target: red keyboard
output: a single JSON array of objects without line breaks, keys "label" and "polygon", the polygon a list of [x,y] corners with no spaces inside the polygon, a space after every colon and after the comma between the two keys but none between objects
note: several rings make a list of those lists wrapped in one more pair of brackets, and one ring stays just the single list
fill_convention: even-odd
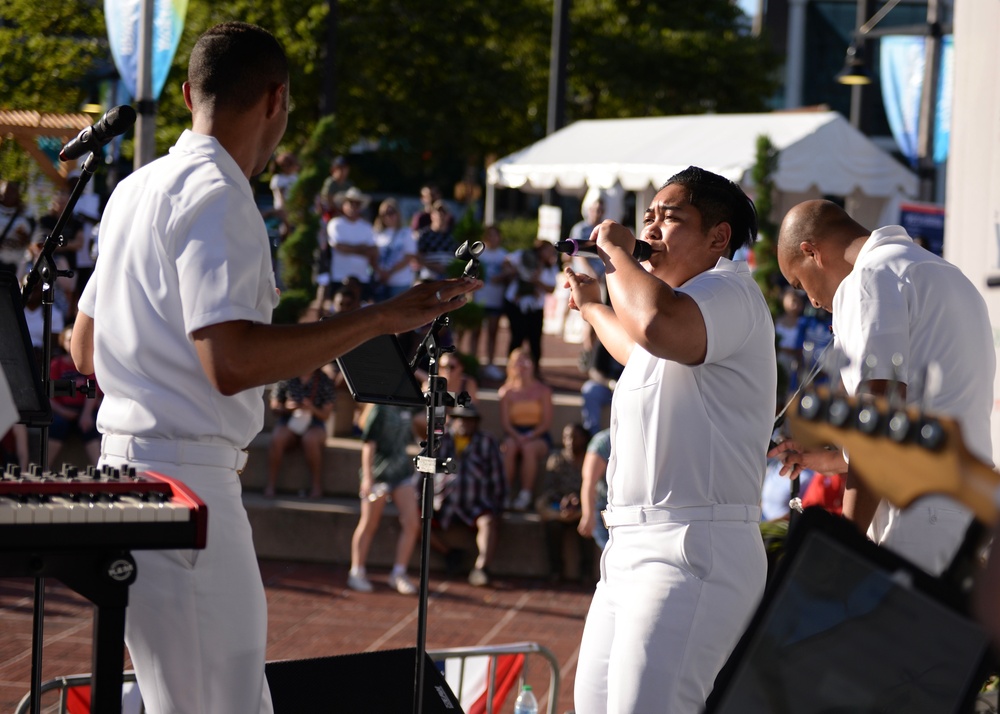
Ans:
[{"label": "red keyboard", "polygon": [[187,548],[204,548],[207,535],[207,507],[190,488],[175,479],[153,472],[136,473],[134,467],[105,467],[81,470],[66,465],[59,472],[45,471],[33,465],[23,472],[16,466],[9,466],[0,475],[0,551],[57,549],[62,551],[101,548],[152,549]]}]

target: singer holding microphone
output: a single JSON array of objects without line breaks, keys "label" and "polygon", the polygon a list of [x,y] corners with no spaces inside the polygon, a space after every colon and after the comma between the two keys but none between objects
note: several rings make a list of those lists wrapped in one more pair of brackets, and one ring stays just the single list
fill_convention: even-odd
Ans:
[{"label": "singer holding microphone", "polygon": [[[613,308],[603,304],[596,280],[565,269],[571,308],[577,308],[615,358],[625,366],[613,397],[611,421],[612,452],[608,467],[608,508],[603,515],[611,537],[601,559],[601,577],[586,621],[575,680],[575,709],[578,714],[700,713],[717,674],[742,633],[763,591],[767,565],[758,526],[760,494],[775,406],[776,368],[772,318],[746,263],[732,261],[733,253],[756,239],[756,214],[752,203],[735,182],[693,166],[668,179],[646,210],[639,242],[624,226],[605,220],[591,235],[605,268]],[[637,244],[649,247],[642,264],[634,256]]]}]

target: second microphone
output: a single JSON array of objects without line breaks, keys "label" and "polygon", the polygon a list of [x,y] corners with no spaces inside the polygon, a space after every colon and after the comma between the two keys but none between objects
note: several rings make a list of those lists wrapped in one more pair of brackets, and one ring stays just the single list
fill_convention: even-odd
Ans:
[{"label": "second microphone", "polygon": [[[570,255],[598,255],[598,249],[595,241],[589,240],[569,240],[558,241],[555,245],[556,251]],[[649,259],[652,253],[649,243],[637,239],[633,248],[632,256],[640,261],[645,261]]]}]

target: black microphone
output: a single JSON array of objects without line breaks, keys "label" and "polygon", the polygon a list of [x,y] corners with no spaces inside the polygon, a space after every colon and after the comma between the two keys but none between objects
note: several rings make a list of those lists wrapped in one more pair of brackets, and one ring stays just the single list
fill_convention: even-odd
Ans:
[{"label": "black microphone", "polygon": [[[559,241],[554,245],[557,251],[571,256],[578,255],[590,255],[594,256],[598,255],[597,246],[596,241],[588,240],[578,240],[570,239],[568,240]],[[649,243],[636,239],[632,253],[632,256],[640,261],[647,261],[651,257],[652,251]]]},{"label": "black microphone", "polygon": [[136,112],[130,105],[121,105],[112,108],[105,113],[100,120],[91,127],[84,129],[73,139],[63,147],[59,155],[61,161],[70,161],[78,158],[86,153],[94,151],[109,143],[114,137],[124,134],[136,121]]}]

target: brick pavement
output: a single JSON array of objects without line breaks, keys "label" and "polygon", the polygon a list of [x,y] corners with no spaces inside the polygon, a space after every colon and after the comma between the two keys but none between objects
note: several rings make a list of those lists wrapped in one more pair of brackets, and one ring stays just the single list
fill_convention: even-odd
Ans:
[{"label": "brick pavement", "polygon": [[[370,573],[376,591],[366,596],[346,589],[347,567],[279,561],[260,562],[267,593],[269,614],[268,660],[297,659],[415,646],[417,627],[417,600],[388,590],[385,570]],[[474,588],[461,579],[431,575],[427,620],[427,648],[432,649],[534,641],[551,650],[560,664],[561,683],[556,712],[572,710],[572,688],[580,637],[591,591],[580,585],[553,586],[526,579],[499,580],[490,588]],[[91,671],[91,605],[56,581],[47,580],[43,680]],[[11,712],[30,687],[32,596],[32,580],[23,579],[0,580],[0,617],[4,635],[0,640],[0,712]],[[527,677],[539,695],[542,712],[549,701],[548,668],[540,657],[529,658]],[[54,711],[55,698],[43,700],[43,711]],[[510,701],[503,714],[513,710]]]},{"label": "brick pavement", "polygon": [[[387,572],[375,570],[371,575],[377,591],[365,596],[346,589],[347,567],[282,561],[260,561],[269,604],[268,659],[293,659],[414,646],[416,640],[417,618],[416,599],[401,596],[385,588]],[[427,626],[428,649],[533,641],[551,649],[560,663],[562,680],[557,712],[572,710],[572,691],[578,645],[592,590],[570,585],[556,587],[528,579],[499,580],[491,588],[475,589],[461,579],[450,579],[433,572]],[[91,671],[92,608],[88,602],[54,580],[47,580],[42,680]],[[11,712],[30,686],[33,580],[0,578],[0,712]],[[576,393],[585,378],[575,363],[581,347],[551,335],[544,335],[542,377],[559,393]],[[540,707],[543,712],[548,701],[548,673],[543,661],[537,657],[529,666],[529,681],[540,695]],[[498,340],[501,350],[507,346],[504,329]],[[56,711],[48,698],[43,703],[45,711]],[[502,714],[513,711],[511,701]]]}]

